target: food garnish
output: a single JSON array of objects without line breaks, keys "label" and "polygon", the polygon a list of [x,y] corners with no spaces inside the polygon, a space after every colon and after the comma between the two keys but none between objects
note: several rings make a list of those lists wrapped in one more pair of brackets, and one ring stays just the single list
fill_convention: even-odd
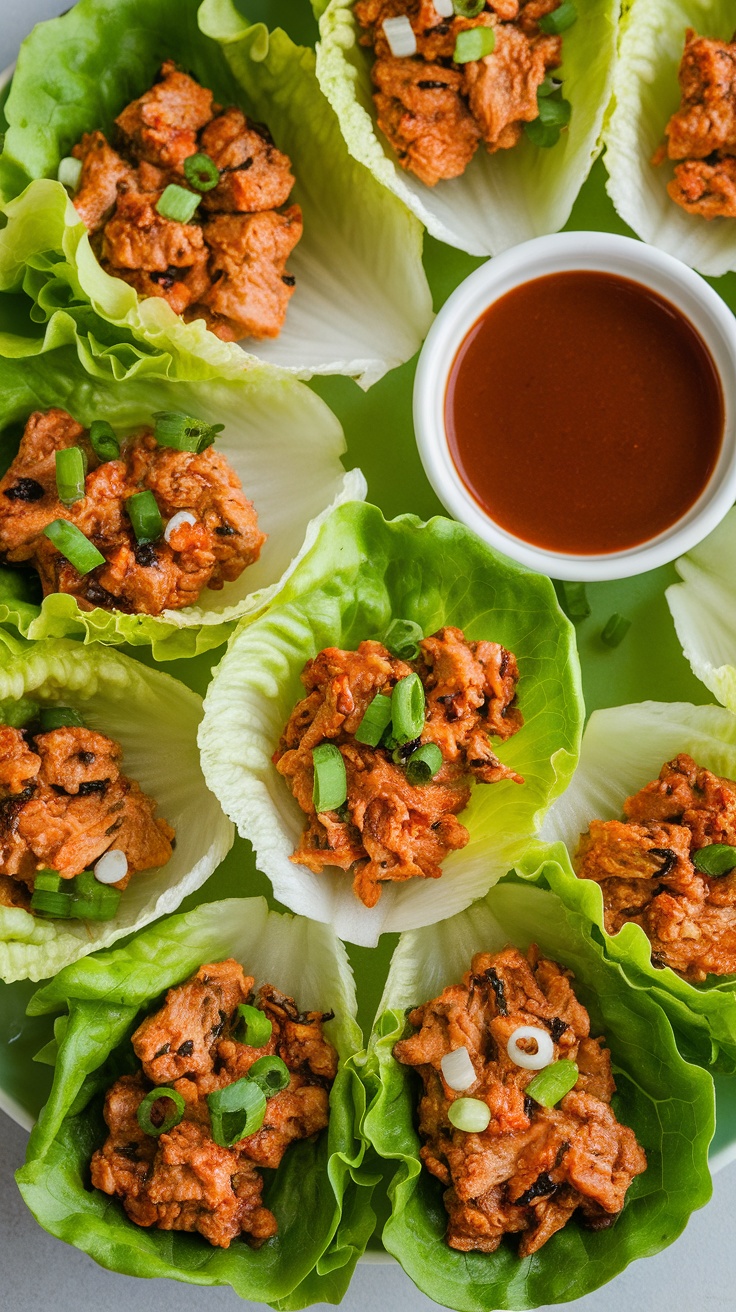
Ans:
[{"label": "food garnish", "polygon": [[619,646],[631,626],[631,620],[616,612],[609,618],[601,632],[601,640],[603,644],[611,648],[615,648]]}]

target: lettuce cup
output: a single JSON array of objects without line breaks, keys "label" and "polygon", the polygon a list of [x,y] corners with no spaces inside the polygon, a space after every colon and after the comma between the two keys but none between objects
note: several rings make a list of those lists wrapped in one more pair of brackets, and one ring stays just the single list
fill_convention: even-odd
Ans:
[{"label": "lettuce cup", "polygon": [[7,222],[0,244],[0,289],[32,292],[37,326],[62,302],[81,321],[88,303],[105,322],[157,355],[162,372],[247,369],[259,358],[304,376],[338,373],[356,376],[365,388],[416,352],[432,318],[431,296],[421,263],[422,233],[415,218],[350,156],[317,82],[313,52],[293,44],[282,30],[246,22],[229,0],[156,0],[84,0],[66,14],[37,26],[21,48],[5,110],[8,126],[0,166],[0,186]]},{"label": "lettuce cup", "polygon": [[275,605],[235,634],[208,690],[200,741],[205,778],[243,835],[252,842],[257,860],[282,904],[331,925],[347,941],[374,946],[381,933],[432,923],[467,905],[505,872],[574,770],[583,714],[574,633],[557,604],[550,582],[497,555],[461,525],[437,517],[425,525],[411,515],[387,522],[376,507],[355,504],[337,508]]},{"label": "lettuce cup", "polygon": [[736,719],[722,707],[649,702],[595,711],[585,729],[578,768],[566,793],[555,801],[541,828],[542,844],[530,846],[520,869],[535,876],[543,864],[546,883],[597,927],[609,958],[618,964],[638,991],[649,993],[667,1013],[684,1052],[702,1063],[730,1073],[736,1068],[736,897],[734,890],[736,859],[731,817],[736,808]]},{"label": "lettuce cup", "polygon": [[[263,898],[213,902],[150,927],[120,949],[102,953],[67,968],[31,998],[29,1013],[61,1012],[55,1024],[56,1041],[39,1056],[55,1064],[53,1089],[29,1140],[26,1162],[17,1175],[21,1194],[43,1228],[90,1255],[100,1265],[128,1275],[169,1278],[203,1286],[230,1285],[240,1297],[288,1309],[319,1301],[339,1302],[372,1229],[371,1185],[361,1168],[365,1146],[357,1126],[366,1101],[352,1061],[362,1042],[357,1022],[354,983],[344,947],[325,926],[269,911]],[[164,1191],[143,1219],[124,1181],[146,1158]],[[188,1195],[176,1203],[160,1161],[163,1151],[188,1161],[195,1139],[200,1158],[190,1161]],[[113,1147],[118,1110],[131,1097],[144,1111],[130,1123],[138,1148],[119,1155]],[[244,1115],[216,1107],[218,1090],[250,1090],[251,1124],[260,1118],[260,1132],[243,1123]],[[193,1040],[173,1047],[175,1022],[189,1025]],[[181,1124],[162,1131],[160,1111],[168,1117],[177,1107]],[[149,1083],[171,1097],[140,1100]],[[205,1192],[198,1171],[206,1168],[219,1161]],[[173,1041],[152,1052],[164,1030]],[[258,1168],[267,1157],[272,1165],[263,1178]],[[247,1210],[254,1191],[260,1190],[256,1207]]]},{"label": "lettuce cup", "polygon": [[731,511],[708,538],[676,562],[676,569],[682,581],[670,587],[666,595],[681,647],[696,676],[731,712],[736,713],[736,628],[733,621],[735,592],[733,579],[736,562],[736,511]]},{"label": "lettuce cup", "polygon": [[610,97],[619,10],[614,0],[586,0],[579,4],[537,6],[532,18],[516,5],[452,3],[435,8],[334,0],[313,5],[321,20],[316,75],[337,116],[350,152],[417,215],[434,237],[474,255],[493,255],[524,240],[559,230],[568,218],[577,195],[599,151],[603,117]]},{"label": "lettuce cup", "polygon": [[640,238],[665,250],[707,276],[719,276],[736,267],[736,206],[728,201],[734,182],[728,130],[729,118],[728,79],[715,79],[709,66],[712,59],[719,63],[736,27],[736,5],[730,0],[634,0],[623,22],[618,63],[614,74],[612,112],[604,128],[605,161],[609,176],[606,187],[618,213]]},{"label": "lettuce cup", "polygon": [[[658,1252],[679,1235],[693,1210],[707,1203],[711,1190],[706,1151],[714,1129],[714,1097],[711,1077],[679,1056],[668,1020],[660,1008],[629,983],[621,967],[607,959],[590,923],[559,896],[506,877],[482,900],[450,920],[403,935],[394,954],[362,1072],[370,1101],[363,1129],[381,1156],[395,1163],[383,1243],[423,1292],[443,1306],[468,1312],[490,1308],[525,1309],[580,1298],[616,1275],[632,1260]],[[429,1085],[422,1103],[422,1136],[439,1125],[444,1151],[431,1138],[421,1153],[417,1111],[422,1088],[411,1066],[424,1057],[420,1072]],[[470,979],[472,1020],[453,1029],[453,1006],[461,1007],[468,990],[459,984],[465,973],[483,969],[484,976]],[[519,1010],[530,1009],[513,1058],[505,1040]],[[586,1176],[577,1172],[591,1146],[591,1124],[597,1124],[596,1168]],[[475,1050],[480,1025],[497,1036],[483,1055]],[[490,1129],[465,1122],[473,1105]],[[461,1048],[472,1063],[466,1079],[459,1078]],[[434,1016],[433,1051],[426,1050],[426,1026]],[[515,1133],[500,1123],[517,1112]],[[474,1154],[463,1184],[463,1163],[468,1150]],[[523,1233],[500,1237],[500,1217],[508,1229]],[[446,989],[438,1014],[431,1003]],[[549,1159],[538,1175],[544,1149]]]},{"label": "lettuce cup", "polygon": [[40,980],[172,910],[212,874],[232,846],[233,830],[202,778],[196,740],[202,700],[177,680],[103,647],[88,648],[67,639],[26,644],[4,632],[0,660],[0,696],[4,831],[0,886],[0,978]]},{"label": "lettuce cup", "polygon": [[[90,377],[71,346],[20,361],[5,360],[0,387],[5,472],[0,499],[0,622],[11,623],[30,639],[70,636],[89,642],[150,646],[158,661],[193,655],[223,643],[241,616],[256,613],[273,597],[312,541],[326,512],[339,501],[364,494],[366,484],[359,470],[346,473],[339,458],[345,448],[341,427],[327,406],[304,384],[262,365],[236,377],[189,384],[134,374],[123,379]],[[66,543],[50,548],[46,528],[68,518],[84,549],[97,553],[80,561]],[[76,492],[60,492],[59,458],[70,459],[81,451],[89,469]],[[148,528],[131,519],[131,491],[140,502],[139,488],[157,520]],[[56,447],[56,466],[49,454]]]}]

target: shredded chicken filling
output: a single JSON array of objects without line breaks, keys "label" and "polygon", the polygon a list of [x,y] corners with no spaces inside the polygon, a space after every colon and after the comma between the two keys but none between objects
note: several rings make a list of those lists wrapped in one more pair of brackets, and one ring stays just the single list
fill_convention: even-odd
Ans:
[{"label": "shredded chicken filling", "polygon": [[688,28],[679,74],[682,104],[666,125],[667,143],[656,152],[653,162],[658,165],[666,158],[675,161],[674,176],[667,188],[670,197],[687,212],[707,219],[736,217],[736,40],[724,41],[701,36]]}]

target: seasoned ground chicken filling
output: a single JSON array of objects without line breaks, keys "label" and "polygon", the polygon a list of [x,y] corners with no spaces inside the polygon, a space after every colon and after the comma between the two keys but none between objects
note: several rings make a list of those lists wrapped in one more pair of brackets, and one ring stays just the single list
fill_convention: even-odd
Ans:
[{"label": "seasoned ground chicken filling", "polygon": [[[522,136],[523,124],[539,117],[537,91],[550,71],[561,65],[562,37],[543,34],[538,21],[558,8],[560,0],[491,0],[475,18],[440,16],[431,0],[357,0],[353,11],[365,31],[360,43],[374,48],[375,60],[372,71],[379,128],[387,138],[402,165],[428,186],[462,175],[482,141],[490,153],[514,147]],[[460,64],[453,60],[458,34],[479,27],[494,28],[495,43],[491,54]],[[384,21],[407,16],[416,40],[416,55],[394,58],[383,27]]]},{"label": "seasoned ground chicken filling", "polygon": [[728,42],[701,36],[689,28],[679,72],[682,103],[667,125],[667,145],[657,152],[653,161],[658,164],[666,157],[677,162],[673,179],[667,187],[670,197],[687,212],[709,219],[736,216],[736,40]]},{"label": "seasoned ground chicken filling", "polygon": [[[530,948],[527,959],[510,945],[498,954],[478,953],[462,983],[446,988],[440,996],[409,1013],[409,1022],[418,1032],[394,1045],[396,1059],[418,1070],[424,1089],[419,1108],[419,1129],[423,1142],[421,1161],[445,1186],[444,1203],[448,1214],[447,1243],[460,1251],[495,1252],[505,1234],[520,1233],[519,1258],[535,1252],[576,1213],[585,1226],[599,1230],[612,1224],[622,1209],[631,1180],[646,1169],[646,1158],[631,1129],[619,1123],[609,1103],[615,1090],[610,1055],[602,1038],[590,1038],[590,1018],[570,986],[571,973]],[[514,1064],[506,1051],[509,1038],[519,1026],[534,1026],[548,1031],[554,1044],[554,1058],[575,1061],[579,1072],[575,1087],[551,1108],[540,1105],[524,1092],[536,1073]],[[460,1130],[449,1121],[448,1110],[458,1098],[474,1098],[486,1104],[492,1114],[486,1130],[477,1134]],[[465,1046],[473,1066],[476,1079],[463,1093],[454,1090],[444,1081],[441,1058]]]},{"label": "seasoned ground chicken filling", "polygon": [[30,897],[38,870],[49,868],[68,880],[89,868],[108,850],[123,851],[128,861],[128,872],[114,887],[124,889],[134,873],[166,864],[171,857],[174,831],[164,819],[156,817],[156,802],[141,790],[139,784],[121,772],[121,747],[113,739],[83,727],[68,727],[38,733],[0,726],[0,905],[19,906],[30,911]]},{"label": "seasoned ground chicken filling", "polygon": [[[197,454],[159,445],[148,428],[121,444],[120,458],[100,463],[91,445],[87,430],[62,409],[31,414],[17,454],[0,483],[0,557],[9,564],[32,564],[38,571],[45,595],[56,592],[73,594],[84,609],[96,607],[153,615],[194,604],[205,587],[216,590],[240,577],[244,569],[258,559],[265,536],[258,528],[256,511],[244,495],[239,480],[225,458],[211,446]],[[153,491],[164,525],[179,511],[188,510],[196,522],[179,522],[168,536],[152,543],[138,544],[125,507],[126,499],[143,490]],[[57,518],[74,523],[105,557],[105,562],[82,576],[45,535],[43,530]],[[73,446],[81,447],[88,462],[84,498],[67,506],[58,501],[55,452]]]},{"label": "seasoned ground chicken filling", "polygon": [[[302,215],[298,204],[284,208],[294,184],[289,158],[276,148],[265,125],[251,122],[239,109],[216,106],[212,93],[167,60],[154,86],[118,114],[114,149],[100,130],[85,134],[72,153],[82,164],[82,173],[72,201],[92,236],[92,245],[106,271],[130,283],[141,296],[159,296],[187,320],[202,319],[223,340],[276,337],[283,326],[295,279],[286,272],[286,261],[302,235]],[[220,175],[216,185],[205,191],[191,221],[179,222],[161,215],[156,207],[169,183],[195,191],[185,172],[185,160],[204,153]]]},{"label": "seasoned ground chicken filling", "polygon": [[[368,907],[377,904],[383,882],[440,877],[444,856],[467,845],[469,833],[457,818],[470,801],[472,779],[489,784],[506,778],[522,784],[522,778],[499,761],[491,746],[490,735],[505,741],[522,728],[522,715],[515,705],[518,668],[514,655],[492,641],[468,642],[460,629],[447,627],[419,643],[420,656],[410,664],[397,658],[378,641],[363,641],[355,652],[328,647],[307,663],[301,677],[308,695],[295,706],[273,759],[309,820],[292,860],[317,872],[333,866],[352,872],[354,892]],[[422,744],[435,743],[442,752],[442,767],[427,784],[412,784],[390,747],[372,747],[356,740],[355,734],[371,701],[379,694],[388,694],[413,671],[419,675],[425,693],[425,721],[420,736],[400,751],[405,759]],[[317,814],[313,800],[314,772],[312,749],[325,742],[335,743],[343,759],[347,778],[347,800],[340,810]]]},{"label": "seasoned ground chicken filling", "polygon": [[640,925],[651,940],[654,963],[671,968],[691,981],[702,982],[709,975],[736,974],[736,869],[718,878],[699,872],[693,864],[694,853],[713,844],[736,845],[736,783],[700,768],[690,756],[682,753],[664,765],[658,778],[624,802],[625,822],[594,820],[581,839],[576,859],[577,876],[598,881],[603,891],[606,929],[616,934],[628,920]]},{"label": "seasoned ground chicken filling", "polygon": [[[337,1072],[337,1053],[322,1032],[323,1013],[300,1013],[292,1000],[267,983],[252,997],[254,982],[233,959],[202,966],[188,982],[168,991],[164,1007],[144,1021],[131,1038],[141,1071],[121,1078],[108,1090],[103,1111],[110,1135],[91,1160],[92,1185],[121,1199],[128,1217],[140,1226],[199,1232],[214,1246],[225,1248],[242,1233],[255,1249],[278,1232],[276,1216],[262,1203],[263,1177],[259,1168],[277,1168],[290,1144],[317,1134],[328,1125],[329,1091]],[[246,1076],[256,1059],[275,1054],[288,1066],[289,1086],[268,1100],[263,1127],[231,1147],[221,1147],[212,1137],[207,1095]],[[150,1089],[167,1085],[180,1093],[186,1103],[183,1120],[157,1137],[143,1131],[137,1117],[138,1107]],[[238,1005],[251,1001],[272,1023],[271,1037],[262,1048],[254,1048],[237,1039]],[[160,1126],[171,1103],[162,1100],[153,1104],[152,1120]]]}]

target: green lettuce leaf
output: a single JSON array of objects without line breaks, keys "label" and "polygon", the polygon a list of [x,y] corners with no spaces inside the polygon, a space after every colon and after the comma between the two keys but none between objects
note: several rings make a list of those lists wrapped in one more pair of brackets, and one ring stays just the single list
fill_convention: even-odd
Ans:
[{"label": "green lettuce leaf", "polygon": [[570,126],[553,149],[536,148],[526,136],[513,148],[490,155],[481,144],[464,175],[429,188],[399,166],[393,151],[377,127],[371,80],[372,52],[357,43],[360,30],[353,13],[353,0],[332,0],[327,7],[317,1],[321,39],[317,49],[317,77],[338,118],[350,153],[413,210],[434,237],[474,255],[493,255],[526,239],[559,230],[567,220],[578,193],[598,153],[604,113],[610,97],[619,10],[618,0],[582,0],[578,22],[563,35],[563,66],[554,76],[564,78],[564,96],[573,106]]},{"label": "green lettuce leaf", "polygon": [[[22,1195],[39,1223],[49,1232],[89,1254],[100,1265],[128,1275],[174,1279],[200,1285],[229,1285],[242,1297],[286,1309],[299,1308],[316,1299],[338,1302],[375,1222],[370,1203],[372,1182],[363,1166],[364,1143],[358,1129],[365,1104],[364,1090],[355,1072],[354,1058],[363,1040],[357,1024],[354,982],[344,947],[325,926],[269,911],[264,898],[212,902],[148,928],[124,947],[74,963],[34,995],[28,1012],[68,1011],[68,1025],[60,1033],[53,1088],[29,1141],[26,1163],[16,1175]],[[339,1072],[331,1092],[329,1129],[317,1138],[291,1146],[277,1172],[266,1172],[265,1202],[277,1215],[280,1234],[257,1251],[236,1240],[228,1250],[213,1248],[200,1235],[140,1228],[127,1219],[119,1202],[87,1187],[89,1158],[106,1137],[102,1111],[103,1090],[133,1061],[129,1035],[166,989],[183,981],[203,963],[234,956],[259,983],[269,981],[296,998],[301,1007],[336,1012],[324,1029],[340,1054]]]},{"label": "green lettuce leaf", "polygon": [[734,977],[710,977],[706,984],[691,984],[669,969],[652,965],[650,943],[641,927],[629,922],[613,937],[604,931],[602,890],[594,881],[577,879],[570,863],[580,837],[592,819],[621,819],[624,800],[658,775],[663,763],[682,751],[690,754],[699,764],[725,777],[736,778],[736,719],[721,707],[671,703],[647,702],[595,711],[586,726],[578,768],[566,793],[554,802],[542,826],[541,837],[555,848],[531,847],[522,863],[523,872],[534,874],[546,858],[545,877],[550,886],[594,923],[605,944],[606,954],[618,963],[635,987],[652,995],[668,1015],[686,1054],[726,1072],[736,1071],[736,993]]},{"label": "green lettuce leaf", "polygon": [[676,561],[676,569],[683,581],[668,588],[666,595],[681,647],[695,674],[723,704],[736,714],[736,585],[733,578],[736,565],[736,511],[732,510],[709,536],[689,553]]},{"label": "green lettuce leaf", "polygon": [[[338,126],[317,84],[313,51],[294,45],[284,32],[246,23],[229,0],[137,0],[82,0],[61,17],[38,25],[23,44],[5,111],[9,125],[0,162],[0,193],[7,202],[8,225],[0,237],[0,288],[17,292],[21,283],[37,304],[32,314],[40,326],[59,308],[86,323],[87,307],[124,335],[126,347],[157,355],[162,372],[190,378],[242,370],[261,358],[305,377],[315,373],[358,375],[366,387],[416,353],[432,319],[431,295],[421,263],[422,233],[414,217],[348,154]],[[205,328],[202,319],[186,325],[160,297],[140,300],[131,287],[101,270],[71,202],[56,179],[59,161],[85,131],[100,128],[108,134],[121,107],[148,88],[163,58],[173,58],[213,90],[220,104],[238,104],[257,121],[266,121],[278,145],[291,156],[297,182],[292,198],[302,206],[306,230],[288,266],[298,282],[283,332],[272,342],[223,343]]]},{"label": "green lettuce leaf", "polygon": [[[370,1103],[363,1130],[381,1156],[398,1164],[389,1192],[393,1206],[382,1239],[418,1287],[441,1305],[464,1312],[529,1308],[580,1298],[613,1277],[631,1261],[660,1251],[680,1234],[693,1210],[704,1205],[712,1193],[706,1153],[714,1128],[713,1082],[704,1070],[687,1064],[678,1053],[667,1017],[648,997],[630,986],[621,968],[607,960],[587,920],[553,893],[504,878],[483,900],[449,921],[403,935],[395,952],[363,1070]],[[611,1051],[617,1091],[612,1104],[619,1119],[633,1129],[647,1154],[648,1170],[632,1183],[623,1211],[612,1228],[594,1233],[571,1221],[533,1256],[519,1261],[513,1237],[491,1255],[453,1251],[443,1241],[446,1222],[442,1185],[421,1166],[416,1121],[418,1085],[410,1071],[393,1059],[392,1048],[405,1031],[405,1010],[433,997],[468,970],[473,952],[499,950],[510,941],[523,950],[534,941],[545,955],[573,969],[575,992],[590,1012],[593,1035],[603,1034]]]},{"label": "green lettuce leaf", "polygon": [[613,84],[613,108],[604,131],[605,161],[609,176],[606,187],[619,215],[642,239],[661,248],[707,275],[718,276],[736,267],[736,231],[732,220],[721,218],[709,220],[685,212],[668,195],[666,188],[674,173],[671,161],[654,168],[650,159],[665,140],[666,124],[681,102],[678,74],[688,26],[709,37],[731,40],[736,16],[732,0],[638,0],[627,9]]},{"label": "green lettuce leaf", "polygon": [[[333,512],[318,539],[268,613],[237,630],[208,690],[200,741],[205,777],[228,813],[255,848],[258,867],[269,876],[278,899],[293,910],[331,924],[344,940],[374,946],[380,934],[435,922],[468,905],[506,871],[556,795],[564,790],[576,763],[583,713],[574,631],[559,609],[550,582],[499,556],[461,525],[439,517],[425,524],[412,515],[387,522],[376,507],[349,503]],[[289,715],[303,691],[299,676],[306,661],[327,645],[354,648],[362,639],[382,636],[392,618],[415,620],[428,635],[447,623],[463,628],[471,639],[494,639],[516,653],[520,668],[519,701],[526,725],[515,737],[495,748],[502,760],[526,778],[523,787],[508,781],[476,788],[462,819],[471,833],[468,846],[447,856],[442,878],[385,885],[378,906],[368,910],[353,894],[351,876],[335,869],[318,875],[290,861],[305,818],[270,760]]]},{"label": "green lettuce leaf", "polygon": [[216,444],[229,461],[258,512],[260,525],[269,536],[259,560],[219,591],[204,589],[198,604],[152,616],[123,614],[102,609],[82,610],[73,596],[56,593],[41,601],[35,572],[0,568],[0,623],[12,623],[30,639],[67,636],[115,644],[150,645],[158,661],[190,656],[219,645],[229,636],[238,617],[259,612],[276,593],[312,542],[330,506],[365,493],[365,480],[358,469],[346,474],[339,459],[346,446],[340,425],[324,402],[302,383],[260,364],[237,378],[194,382],[169,381],[136,374],[121,381],[89,377],[72,345],[23,360],[6,360],[0,373],[0,407],[3,417],[0,435],[0,467],[4,472],[15,454],[24,422],[32,411],[58,405],[66,408],[85,425],[102,416],[120,433],[131,432],[159,410],[177,410],[226,425]]},{"label": "green lettuce leaf", "polygon": [[201,699],[176,679],[148,668],[113,650],[101,647],[88,648],[67,639],[29,644],[3,634],[6,650],[0,657],[0,719],[23,697],[39,704],[68,704],[79,710],[88,726],[117,740],[123,749],[123,770],[157,801],[159,814],[175,828],[177,841],[172,857],[165,867],[136,874],[123,894],[116,917],[104,922],[42,920],[19,908],[0,907],[0,977],[8,982],[27,978],[39,980],[172,910],[211,875],[233,845],[233,830],[202,778],[196,739],[202,708]]}]

